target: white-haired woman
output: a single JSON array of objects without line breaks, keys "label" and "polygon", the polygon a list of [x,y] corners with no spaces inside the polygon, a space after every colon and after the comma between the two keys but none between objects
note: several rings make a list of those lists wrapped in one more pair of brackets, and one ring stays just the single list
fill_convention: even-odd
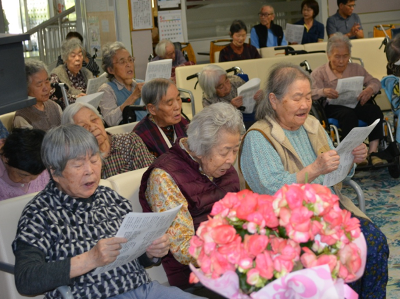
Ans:
[{"label": "white-haired woman", "polygon": [[[61,50],[61,57],[65,63],[57,67],[51,71],[51,83],[64,83],[67,87],[67,94],[69,103],[74,103],[78,97],[86,95],[87,84],[89,79],[93,78],[93,74],[87,69],[82,67],[85,50],[79,39],[75,38],[71,38],[63,42]],[[62,99],[58,99],[57,102],[63,108],[65,108]]]},{"label": "white-haired woman", "polygon": [[[379,141],[383,138],[383,130],[382,128],[383,114],[379,107],[370,98],[379,91],[381,87],[380,81],[370,75],[365,68],[356,63],[348,63],[351,56],[351,44],[348,37],[339,32],[329,38],[327,46],[327,54],[329,62],[315,69],[311,75],[313,80],[312,91],[312,96],[313,100],[317,100],[322,97],[327,98],[324,109],[328,118],[334,118],[338,120],[343,138],[354,128],[358,126],[358,120],[362,120],[369,125],[373,123],[377,118],[381,120],[372,131],[369,136],[369,158],[359,164],[364,165],[370,163],[375,166],[380,165],[386,162],[375,154],[378,150]],[[335,105],[335,100],[340,96],[336,89],[339,79],[349,78],[355,76],[362,76],[364,89],[354,100],[358,101],[357,105],[354,109],[340,105]]]},{"label": "white-haired woman", "polygon": [[122,173],[142,168],[148,167],[153,162],[154,157],[147,149],[141,138],[134,133],[114,134],[107,133],[104,128],[103,121],[98,111],[92,105],[84,103],[74,103],[66,108],[62,117],[62,124],[76,124],[84,128],[95,136],[97,140],[103,160],[101,175],[103,179]]},{"label": "white-haired woman", "polygon": [[[215,103],[222,102],[229,103],[238,108],[243,105],[243,97],[238,95],[237,89],[246,82],[238,76],[228,75],[226,71],[217,65],[210,64],[204,67],[200,73],[199,80],[199,84],[203,91],[203,97],[202,101],[203,107],[205,107]],[[255,120],[255,112],[251,113],[243,113],[243,120],[247,129]],[[257,101],[262,97],[262,92],[258,91],[254,96],[254,100]]]},{"label": "white-haired woman", "polygon": [[14,128],[20,128],[39,129],[44,131],[48,131],[51,128],[61,124],[61,120],[62,110],[60,106],[53,101],[49,100],[51,90],[50,81],[46,65],[41,60],[30,59],[25,62],[25,68],[28,92],[28,96],[36,98],[36,104],[16,111],[13,122]]},{"label": "white-haired woman", "polygon": [[182,102],[179,91],[173,82],[167,79],[158,78],[148,82],[143,86],[142,93],[142,98],[149,113],[145,118],[136,125],[133,131],[141,137],[151,153],[157,157],[164,153],[175,143],[178,138],[186,137],[186,129],[188,122],[181,114]]},{"label": "white-haired woman", "polygon": [[172,66],[175,67],[179,66],[186,63],[186,61],[181,51],[177,50],[176,50],[174,45],[171,41],[167,39],[163,39],[157,44],[155,48],[155,52],[157,56],[154,57],[152,61],[155,61],[165,59],[172,59]]},{"label": "white-haired woman", "polygon": [[[260,102],[256,112],[257,122],[252,126],[243,139],[243,146],[240,153],[240,164],[243,175],[250,188],[256,193],[274,195],[284,184],[305,183],[322,184],[324,180],[324,175],[336,170],[340,165],[340,158],[325,130],[315,118],[309,114],[312,105],[311,92],[311,78],[298,66],[287,64],[278,64],[273,67],[267,80],[266,97]],[[360,298],[385,298],[388,275],[387,263],[389,252],[386,238],[376,225],[371,222],[366,215],[355,206],[350,199],[341,194],[341,183],[332,186],[332,191],[340,198],[340,205],[354,214],[360,221],[360,226],[367,243],[367,259],[364,275],[357,281],[349,285],[359,294]],[[362,143],[352,150],[354,164],[363,161],[367,155],[366,145]],[[349,176],[354,175],[354,165],[349,171]]]},{"label": "white-haired woman", "polygon": [[151,281],[144,268],[156,263],[169,251],[169,241],[166,234],[153,242],[140,257],[99,275],[92,274],[95,268],[106,265],[114,261],[120,253],[121,245],[128,240],[115,236],[125,217],[132,209],[130,202],[107,187],[99,186],[102,161],[98,145],[94,136],[80,126],[66,125],[51,129],[45,136],[42,149],[42,160],[52,177],[47,187],[32,199],[25,208],[19,221],[17,234],[12,246],[16,258],[15,275],[16,286],[19,292],[25,295],[34,295],[46,293],[46,298],[60,298],[61,294],[55,289],[60,286],[68,285],[74,298],[106,299],[143,298],[151,299],[162,298],[176,299],[181,298],[198,298],[176,288],[166,287]]},{"label": "white-haired woman", "polygon": [[189,288],[189,278],[190,270],[187,264],[196,262],[188,253],[189,243],[200,223],[206,220],[214,203],[224,197],[227,192],[239,192],[239,176],[233,166],[239,149],[241,133],[243,129],[243,124],[240,112],[231,105],[224,103],[218,103],[210,107],[204,108],[200,113],[196,114],[188,127],[188,137],[182,138],[168,151],[157,159],[149,168],[143,176],[139,194],[141,204],[144,212],[161,212],[182,204],[183,206],[168,231],[171,243],[170,253],[163,260],[163,265],[168,277],[170,285],[177,286],[183,289]]},{"label": "white-haired woman", "polygon": [[[102,68],[107,74],[108,82],[100,86],[99,91],[105,92],[99,105],[103,117],[108,126],[115,126],[120,124],[123,119],[123,111],[125,107],[132,105],[139,105],[141,101],[141,90],[143,85],[144,84],[134,80],[135,71],[134,69],[135,65],[134,64],[135,60],[121,42],[116,41],[116,42],[105,44],[102,49]],[[147,115],[146,111],[136,111],[136,120],[139,121]]]}]

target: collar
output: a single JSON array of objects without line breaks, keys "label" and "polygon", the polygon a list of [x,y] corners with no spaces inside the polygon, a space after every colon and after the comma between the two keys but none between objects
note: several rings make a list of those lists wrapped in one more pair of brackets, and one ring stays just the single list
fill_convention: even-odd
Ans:
[{"label": "collar", "polygon": [[[114,77],[112,80],[117,86],[118,90],[121,90],[125,88],[125,85],[119,81]],[[132,80],[132,91],[135,87],[137,82],[133,79]]]}]

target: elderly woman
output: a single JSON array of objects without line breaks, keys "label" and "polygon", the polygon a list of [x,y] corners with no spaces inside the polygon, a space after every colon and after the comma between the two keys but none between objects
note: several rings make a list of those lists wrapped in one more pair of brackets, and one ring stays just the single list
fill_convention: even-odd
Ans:
[{"label": "elderly woman", "polygon": [[388,74],[387,72],[388,75],[392,74],[396,76],[400,76],[400,34],[396,34],[393,38],[388,44],[386,48],[386,55],[388,62],[387,68]]},{"label": "elderly woman", "polygon": [[195,115],[188,127],[188,137],[179,139],[169,151],[159,157],[149,168],[143,176],[139,194],[141,204],[144,212],[161,212],[181,204],[183,205],[176,218],[167,232],[170,236],[171,246],[170,252],[162,261],[170,284],[185,289],[189,287],[188,281],[190,272],[188,264],[196,262],[188,253],[189,243],[200,223],[206,220],[214,203],[223,197],[228,192],[239,192],[239,177],[233,166],[239,148],[241,133],[243,126],[240,112],[231,105],[224,103],[217,103],[211,107],[207,107]]},{"label": "elderly woman", "polygon": [[[285,184],[301,183],[313,183],[322,184],[325,175],[339,168],[340,158],[334,149],[331,141],[319,121],[309,114],[312,105],[311,92],[311,79],[299,66],[280,64],[273,68],[267,81],[266,96],[257,108],[256,116],[258,121],[253,125],[245,136],[240,154],[240,164],[245,180],[254,192],[272,195]],[[385,298],[388,275],[387,262],[389,252],[386,238],[376,225],[371,222],[349,199],[341,194],[340,190],[341,184],[337,184],[332,188],[334,193],[339,196],[341,206],[352,212],[360,221],[362,231],[366,239],[368,251],[365,273],[362,278],[351,285],[361,298]],[[355,164],[364,160],[367,154],[366,144],[361,144],[352,151]],[[354,173],[354,166],[350,171],[349,176]]]},{"label": "elderly woman", "polygon": [[[243,100],[242,96],[238,96],[237,89],[246,82],[238,76],[234,76],[228,75],[226,71],[219,66],[211,64],[204,67],[200,73],[199,80],[199,84],[203,91],[203,97],[202,101],[203,107],[205,107],[218,102],[224,102],[229,103],[239,109],[243,104]],[[251,113],[243,113],[243,120],[247,129],[255,120],[255,112]],[[262,92],[260,91],[254,95],[254,100],[257,101],[262,96]]]},{"label": "elderly woman", "polygon": [[62,110],[60,106],[53,101],[49,100],[50,92],[51,90],[48,72],[46,66],[42,61],[32,59],[25,62],[25,67],[28,91],[28,96],[36,97],[36,104],[16,111],[13,123],[14,127],[19,128],[33,128],[47,131],[51,128],[61,124],[61,120]]},{"label": "elderly woman", "polygon": [[156,45],[155,50],[156,56],[151,60],[154,61],[165,59],[172,59],[172,67],[176,67],[186,63],[187,62],[183,55],[181,51],[177,50],[174,45],[171,41],[167,39],[163,39]]},{"label": "elderly woman", "polygon": [[231,25],[229,34],[233,40],[230,44],[220,51],[219,58],[219,62],[230,61],[244,60],[248,59],[261,58],[261,57],[257,49],[252,45],[245,43],[247,36],[247,28],[244,22],[240,20],[234,20]]},{"label": "elderly woman", "polygon": [[313,43],[318,42],[323,42],[324,38],[324,25],[321,23],[315,20],[315,18],[319,13],[319,6],[317,1],[313,0],[303,0],[301,4],[301,11],[303,18],[294,24],[300,25],[304,25],[303,37],[301,44]]},{"label": "elderly woman", "polygon": [[[89,79],[93,78],[92,74],[87,68],[82,68],[83,58],[85,50],[79,39],[75,38],[71,38],[63,42],[61,50],[61,57],[65,63],[56,67],[51,73],[51,82],[55,84],[58,83],[64,83],[67,87],[67,94],[69,103],[74,103],[78,97],[86,95],[87,84]],[[65,104],[61,98],[56,101],[64,108]]]},{"label": "elderly woman", "polygon": [[41,144],[46,132],[36,129],[14,129],[5,140],[4,144],[0,151],[0,200],[6,199],[43,190],[49,180],[49,173],[46,171],[40,156]]},{"label": "elderly woman", "polygon": [[[340,33],[337,33],[328,39],[327,52],[329,62],[315,69],[311,75],[313,80],[312,91],[312,99],[316,100],[322,97],[327,98],[324,109],[328,118],[334,118],[338,120],[342,133],[343,139],[353,128],[358,126],[358,120],[362,120],[369,125],[373,123],[376,119],[380,119],[380,121],[369,135],[369,153],[368,160],[361,161],[361,166],[370,163],[375,166],[383,164],[385,161],[374,154],[378,151],[379,142],[383,137],[383,131],[382,126],[383,114],[380,109],[370,98],[379,91],[381,87],[380,81],[369,74],[361,65],[354,63],[348,63],[351,56],[351,44],[348,37]],[[337,104],[335,104],[335,99],[339,98],[339,94],[336,89],[339,79],[350,78],[356,76],[362,76],[364,89],[354,100],[358,101],[357,105],[354,109]]]},{"label": "elderly woman", "polygon": [[68,125],[51,129],[46,135],[43,141],[42,156],[46,168],[51,172],[52,178],[46,188],[32,199],[25,208],[20,218],[16,237],[12,245],[16,260],[15,273],[16,287],[21,294],[30,295],[46,293],[46,298],[61,298],[56,288],[63,285],[69,285],[73,298],[191,298],[185,293],[176,288],[170,288],[151,281],[144,267],[152,265],[168,252],[169,242],[166,235],[154,241],[139,258],[98,275],[92,273],[95,268],[106,265],[114,261],[120,253],[121,245],[126,239],[115,236],[124,218],[132,209],[129,201],[107,187],[99,186],[101,166],[101,158],[99,148],[95,137],[80,126]]},{"label": "elderly woman", "polygon": [[[99,106],[102,114],[108,126],[115,126],[120,124],[123,119],[123,115],[122,113],[125,107],[132,105],[139,105],[141,101],[141,90],[144,83],[139,83],[133,79],[135,74],[134,69],[134,62],[135,60],[121,42],[113,42],[105,45],[102,49],[103,56],[102,61],[102,67],[110,81],[100,86],[99,92],[103,90],[104,94]],[[139,121],[146,116],[146,111],[136,111],[136,120]]]},{"label": "elderly woman", "polygon": [[97,110],[92,105],[84,103],[74,103],[66,108],[63,114],[62,120],[62,124],[76,124],[84,128],[95,136],[97,140],[103,160],[101,175],[103,179],[122,173],[142,168],[148,167],[154,161],[154,157],[147,149],[141,138],[134,133],[114,134],[107,133],[104,128],[103,121]]},{"label": "elderly woman", "polygon": [[133,131],[140,136],[151,153],[157,157],[166,152],[175,142],[179,138],[186,137],[186,128],[188,122],[181,114],[182,102],[179,91],[173,82],[169,80],[160,78],[151,80],[144,85],[142,91],[142,98],[149,114],[141,121],[136,125]]}]

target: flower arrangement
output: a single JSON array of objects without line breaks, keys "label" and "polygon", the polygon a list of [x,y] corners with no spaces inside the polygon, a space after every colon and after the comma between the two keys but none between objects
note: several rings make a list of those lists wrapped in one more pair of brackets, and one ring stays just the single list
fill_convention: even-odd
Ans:
[{"label": "flower arrangement", "polygon": [[[239,298],[257,297],[268,286],[275,293],[283,288],[287,291],[287,287],[298,290],[310,290],[318,283],[317,287],[325,286],[325,290],[334,288],[337,281],[351,282],[359,278],[364,271],[366,255],[365,240],[361,234],[359,220],[351,217],[350,212],[339,207],[339,198],[331,192],[329,188],[316,184],[294,184],[284,186],[274,196],[257,194],[245,189],[237,193],[229,193],[222,199],[214,204],[209,220],[200,224],[195,236],[191,240],[189,252],[197,261],[199,269],[192,268],[190,279],[192,283],[200,281],[224,296]],[[316,282],[321,277],[329,282]],[[300,279],[293,283],[293,274]],[[230,290],[230,285],[237,285],[235,290]],[[319,271],[327,271],[328,275],[324,275]],[[321,298],[321,293],[316,294],[316,298]],[[307,285],[307,278],[311,284]],[[271,286],[278,281],[278,285]],[[348,292],[353,291],[347,287]],[[292,283],[287,283],[290,278]]]}]

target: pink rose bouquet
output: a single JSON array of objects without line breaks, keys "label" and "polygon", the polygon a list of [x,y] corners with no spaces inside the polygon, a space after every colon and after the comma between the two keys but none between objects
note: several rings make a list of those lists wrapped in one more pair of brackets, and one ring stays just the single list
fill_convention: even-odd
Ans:
[{"label": "pink rose bouquet", "polygon": [[273,196],[256,194],[246,189],[237,193],[229,193],[222,199],[214,204],[209,220],[200,224],[195,236],[191,240],[189,252],[197,261],[199,269],[192,267],[190,281],[194,283],[200,280],[204,285],[229,298],[286,298],[290,298],[291,291],[296,293],[297,298],[322,298],[325,292],[335,291],[338,295],[328,298],[343,298],[345,291],[348,298],[358,298],[356,294],[342,282],[351,282],[361,277],[365,267],[366,253],[365,240],[360,230],[359,219],[351,217],[351,212],[339,208],[339,198],[330,191],[327,187],[315,184],[294,184],[286,185]]}]

